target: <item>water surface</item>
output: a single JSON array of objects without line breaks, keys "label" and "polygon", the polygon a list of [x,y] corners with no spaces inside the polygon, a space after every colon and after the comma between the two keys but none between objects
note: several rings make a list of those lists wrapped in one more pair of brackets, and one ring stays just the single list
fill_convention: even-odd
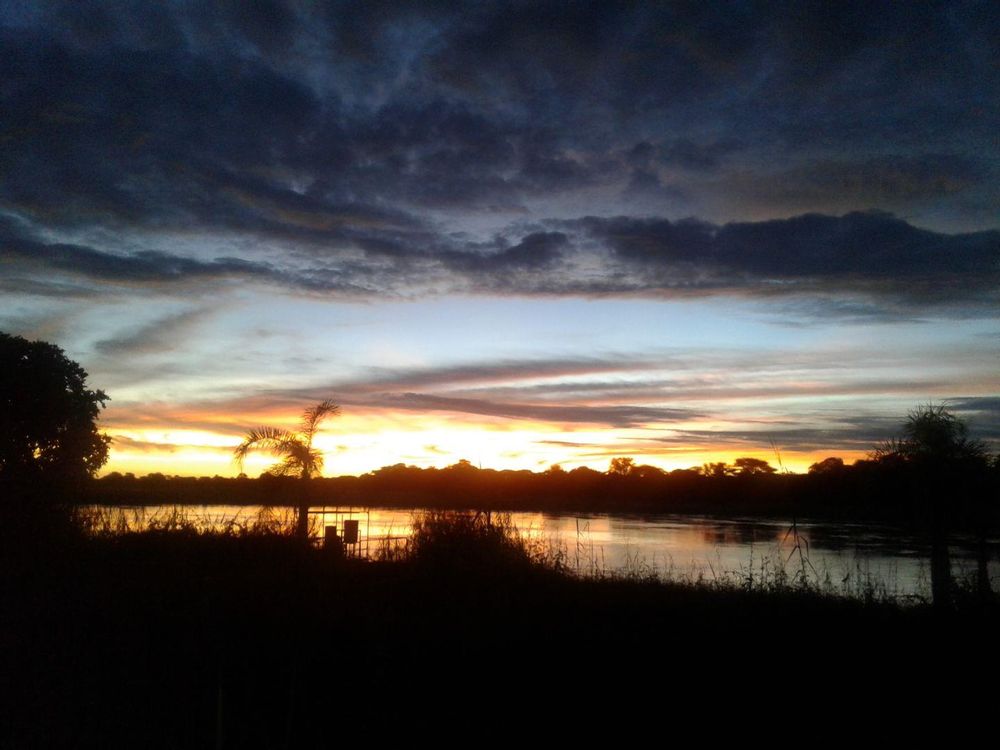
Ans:
[{"label": "water surface", "polygon": [[[835,592],[856,595],[882,594],[898,598],[930,598],[929,550],[925,540],[912,532],[878,525],[801,522],[793,525],[790,521],[669,515],[644,516],[605,514],[518,513],[504,514],[535,549],[584,575],[651,574],[674,580],[718,582],[757,586],[801,578]],[[178,528],[251,530],[259,523],[294,528],[295,509],[252,506],[159,506],[135,507],[90,507],[97,531],[122,533],[150,528]],[[361,556],[375,556],[379,549],[404,547],[419,510],[374,508],[364,509],[325,506],[310,509],[311,532],[319,541],[331,526],[342,536],[347,519],[358,521],[359,542],[348,550]],[[955,537],[950,548],[954,576],[971,578],[975,571],[975,549],[971,538]],[[990,574],[995,586],[1000,580],[997,540],[991,540]]]}]

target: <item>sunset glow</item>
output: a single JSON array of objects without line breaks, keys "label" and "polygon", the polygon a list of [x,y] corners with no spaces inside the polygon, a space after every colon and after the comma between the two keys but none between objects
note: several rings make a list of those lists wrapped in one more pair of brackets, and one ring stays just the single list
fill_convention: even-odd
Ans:
[{"label": "sunset glow", "polygon": [[[1000,195],[996,66],[990,64],[990,26],[964,5],[946,13],[893,4],[872,23],[864,9],[789,14],[768,6],[705,18],[672,5],[577,4],[396,9],[359,6],[313,15],[295,3],[213,19],[188,7],[127,4],[99,21],[28,3],[3,10],[0,214],[0,330],[60,345],[111,398],[101,423],[114,439],[106,472],[233,475],[232,449],[254,425],[295,426],[303,408],[329,398],[343,407],[318,436],[327,475],[363,473],[387,465],[445,466],[463,459],[484,467],[540,471],[555,463],[604,470],[616,455],[670,470],[753,455],[796,472],[827,456],[861,459],[919,403],[945,403],[992,447],[1000,441]],[[254,477],[271,464],[268,455],[253,455],[244,468]]]}]

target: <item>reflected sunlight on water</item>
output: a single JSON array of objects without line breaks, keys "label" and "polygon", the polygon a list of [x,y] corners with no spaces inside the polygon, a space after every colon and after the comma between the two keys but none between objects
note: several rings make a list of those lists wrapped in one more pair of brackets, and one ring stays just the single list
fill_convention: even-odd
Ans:
[{"label": "reflected sunlight on water", "polygon": [[[928,549],[918,535],[897,529],[856,524],[800,523],[793,529],[790,522],[755,519],[724,519],[686,516],[564,515],[519,512],[507,514],[524,539],[547,546],[571,569],[585,575],[654,575],[667,580],[759,586],[804,580],[833,592],[861,596],[930,597]],[[293,508],[225,505],[197,506],[162,505],[141,507],[92,506],[81,510],[81,516],[94,534],[118,534],[152,529],[252,533],[264,529],[292,533],[296,522]],[[329,525],[343,533],[345,520],[357,520],[360,539],[354,554],[371,558],[384,549],[401,549],[412,532],[413,518],[422,511],[409,509],[326,507],[311,508],[311,533],[318,542]],[[974,549],[971,540],[958,538],[951,548],[953,571],[958,580],[975,573]],[[990,565],[991,579],[1000,578],[1000,564],[994,558]]]}]

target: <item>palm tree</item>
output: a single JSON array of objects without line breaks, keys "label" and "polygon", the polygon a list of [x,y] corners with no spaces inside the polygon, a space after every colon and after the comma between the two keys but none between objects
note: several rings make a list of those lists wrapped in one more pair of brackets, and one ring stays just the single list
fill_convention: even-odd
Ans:
[{"label": "palm tree", "polygon": [[[950,506],[959,498],[979,495],[969,490],[969,485],[988,470],[988,455],[985,443],[969,438],[967,425],[943,406],[928,403],[911,412],[902,428],[902,435],[884,442],[872,454],[874,459],[908,474],[909,489],[929,514],[931,545],[931,578],[933,603],[945,608],[951,605],[952,578],[948,546],[948,537],[955,509]],[[989,510],[981,502],[975,511],[978,518],[980,545],[978,564],[979,590],[985,594],[989,592],[988,557],[986,538]]]},{"label": "palm tree", "polygon": [[[327,417],[339,414],[339,406],[329,399],[304,410],[300,429],[296,432],[268,426],[262,426],[249,430],[242,443],[234,449],[234,458],[241,470],[247,455],[254,450],[261,450],[274,454],[283,460],[269,469],[269,473],[279,476],[295,476],[307,480],[322,470],[323,456],[313,445],[313,440],[321,422]],[[308,537],[308,501],[304,498],[298,508],[296,534],[302,538]]]}]

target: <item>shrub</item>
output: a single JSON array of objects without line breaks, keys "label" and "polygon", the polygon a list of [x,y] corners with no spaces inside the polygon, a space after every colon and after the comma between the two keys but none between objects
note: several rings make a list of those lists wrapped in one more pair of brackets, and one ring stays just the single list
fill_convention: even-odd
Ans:
[{"label": "shrub", "polygon": [[520,534],[507,514],[429,511],[415,518],[409,546],[409,558],[418,563],[460,570],[494,571],[520,567],[529,567],[542,561],[540,552],[534,549]]}]

